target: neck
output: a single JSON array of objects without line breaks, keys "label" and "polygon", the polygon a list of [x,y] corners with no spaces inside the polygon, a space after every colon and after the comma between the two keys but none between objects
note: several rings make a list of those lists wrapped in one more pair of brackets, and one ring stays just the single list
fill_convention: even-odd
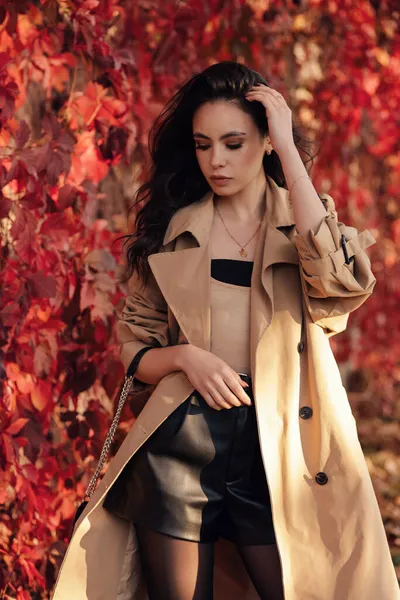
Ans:
[{"label": "neck", "polygon": [[244,224],[258,222],[264,217],[265,211],[266,177],[263,171],[261,176],[252,180],[248,186],[236,194],[229,196],[220,196],[214,195],[214,202],[217,207],[225,218],[232,221],[239,221]]}]

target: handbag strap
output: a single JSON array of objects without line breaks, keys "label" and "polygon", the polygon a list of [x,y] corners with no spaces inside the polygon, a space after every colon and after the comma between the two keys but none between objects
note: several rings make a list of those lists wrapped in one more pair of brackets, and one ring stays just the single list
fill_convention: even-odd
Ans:
[{"label": "handbag strap", "polygon": [[96,469],[90,481],[85,494],[85,499],[91,497],[95,490],[98,479],[106,461],[111,447],[124,405],[131,387],[134,378],[133,375],[126,375],[122,390],[120,396],[116,412],[106,437]]}]

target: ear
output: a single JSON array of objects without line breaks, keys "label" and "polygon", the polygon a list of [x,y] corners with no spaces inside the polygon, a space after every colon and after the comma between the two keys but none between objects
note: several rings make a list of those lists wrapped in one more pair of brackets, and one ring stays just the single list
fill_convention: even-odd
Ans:
[{"label": "ear", "polygon": [[269,136],[265,136],[264,141],[264,151],[270,154],[273,149],[273,147],[271,143],[270,138]]}]

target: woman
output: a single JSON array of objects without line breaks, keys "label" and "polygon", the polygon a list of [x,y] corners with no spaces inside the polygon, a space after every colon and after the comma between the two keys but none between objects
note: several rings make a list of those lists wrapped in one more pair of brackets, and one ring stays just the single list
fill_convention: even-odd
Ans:
[{"label": "woman", "polygon": [[339,224],[332,197],[317,195],[297,150],[300,139],[292,125],[291,112],[283,97],[255,72],[242,65],[224,61],[191,78],[172,99],[155,124],[150,138],[153,171],[149,182],[139,190],[138,197],[148,199],[138,216],[136,232],[128,252],[130,294],[118,325],[122,360],[139,381],[155,388],[76,525],[54,592],[54,600],[78,599],[137,600],[209,600],[215,598],[287,600],[392,600],[400,597],[384,529],[352,415],[328,338],[345,329],[349,314],[367,300],[376,284],[365,249],[376,242],[370,233]]}]

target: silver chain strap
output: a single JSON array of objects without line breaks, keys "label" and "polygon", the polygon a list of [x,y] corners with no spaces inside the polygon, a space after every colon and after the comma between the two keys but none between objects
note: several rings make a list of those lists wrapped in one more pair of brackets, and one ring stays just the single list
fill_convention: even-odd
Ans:
[{"label": "silver chain strap", "polygon": [[87,488],[85,496],[86,497],[90,498],[95,491],[97,482],[108,456],[121,415],[122,411],[124,405],[131,387],[134,377],[132,376],[126,376],[119,400],[117,409],[103,446],[96,470],[93,475]]}]

